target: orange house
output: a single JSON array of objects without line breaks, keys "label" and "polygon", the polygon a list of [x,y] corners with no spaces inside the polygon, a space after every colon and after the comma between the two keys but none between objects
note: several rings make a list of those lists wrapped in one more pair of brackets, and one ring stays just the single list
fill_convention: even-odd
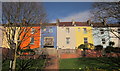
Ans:
[{"label": "orange house", "polygon": [[36,48],[40,48],[40,37],[41,39],[40,32],[41,34],[40,30],[40,26],[36,26],[34,27],[23,27],[23,31],[20,37],[20,38],[22,41],[20,47],[22,49],[30,49],[28,48],[32,49]]}]

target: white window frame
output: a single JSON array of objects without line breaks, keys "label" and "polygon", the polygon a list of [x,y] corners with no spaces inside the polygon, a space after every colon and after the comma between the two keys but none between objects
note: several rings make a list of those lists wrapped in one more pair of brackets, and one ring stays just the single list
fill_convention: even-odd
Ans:
[{"label": "white window frame", "polygon": [[70,37],[66,37],[66,44],[70,44]]},{"label": "white window frame", "polygon": [[[88,38],[87,37],[84,37],[84,43],[88,43]],[[86,38],[86,41],[85,39]]]},{"label": "white window frame", "polygon": [[106,44],[106,39],[104,38],[101,39],[102,43],[102,44]]},{"label": "white window frame", "polygon": [[70,33],[70,28],[66,28],[66,33]]},{"label": "white window frame", "polygon": [[[30,40],[30,44],[34,44],[35,39],[34,38],[35,37],[31,37]],[[33,42],[32,40],[33,39]]]},{"label": "white window frame", "polygon": [[84,34],[87,34],[87,28],[83,28]]},{"label": "white window frame", "polygon": [[35,28],[31,28],[31,34],[34,34],[35,32]]}]

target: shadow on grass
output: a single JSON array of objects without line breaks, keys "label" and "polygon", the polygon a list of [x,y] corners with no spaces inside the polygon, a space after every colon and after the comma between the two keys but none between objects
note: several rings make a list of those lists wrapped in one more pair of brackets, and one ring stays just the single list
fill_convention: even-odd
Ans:
[{"label": "shadow on grass", "polygon": [[[118,65],[120,65],[115,63],[117,62],[118,63],[120,63],[120,62],[118,62],[116,61],[120,61],[118,58],[112,58],[114,57],[111,58],[102,57],[98,58],[79,58],[65,59],[60,60],[60,67],[61,71],[63,69],[74,69],[75,70],[76,69],[86,71],[86,69],[91,69],[87,71],[91,71],[93,69],[95,71],[97,71],[94,69],[100,69],[108,71],[119,70],[120,68]],[[114,59],[114,63],[113,61]]]}]

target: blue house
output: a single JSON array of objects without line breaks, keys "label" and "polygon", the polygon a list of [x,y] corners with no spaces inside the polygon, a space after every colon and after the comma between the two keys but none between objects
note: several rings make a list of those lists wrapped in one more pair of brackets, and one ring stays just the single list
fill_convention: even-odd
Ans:
[{"label": "blue house", "polygon": [[50,25],[46,25],[42,27],[41,32],[41,48],[57,48],[57,28],[56,24],[52,24]]}]

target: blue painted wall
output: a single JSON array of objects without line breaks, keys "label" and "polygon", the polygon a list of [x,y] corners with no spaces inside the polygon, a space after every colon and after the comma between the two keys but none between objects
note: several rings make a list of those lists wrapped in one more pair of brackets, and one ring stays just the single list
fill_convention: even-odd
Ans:
[{"label": "blue painted wall", "polygon": [[[45,26],[47,27],[42,27],[41,32],[41,48],[45,47],[44,46],[44,38],[47,37],[53,37],[54,39],[54,48],[57,48],[57,26]],[[51,30],[49,29],[53,29],[51,31],[53,32],[48,32]],[[46,32],[45,30],[46,28]]]}]

